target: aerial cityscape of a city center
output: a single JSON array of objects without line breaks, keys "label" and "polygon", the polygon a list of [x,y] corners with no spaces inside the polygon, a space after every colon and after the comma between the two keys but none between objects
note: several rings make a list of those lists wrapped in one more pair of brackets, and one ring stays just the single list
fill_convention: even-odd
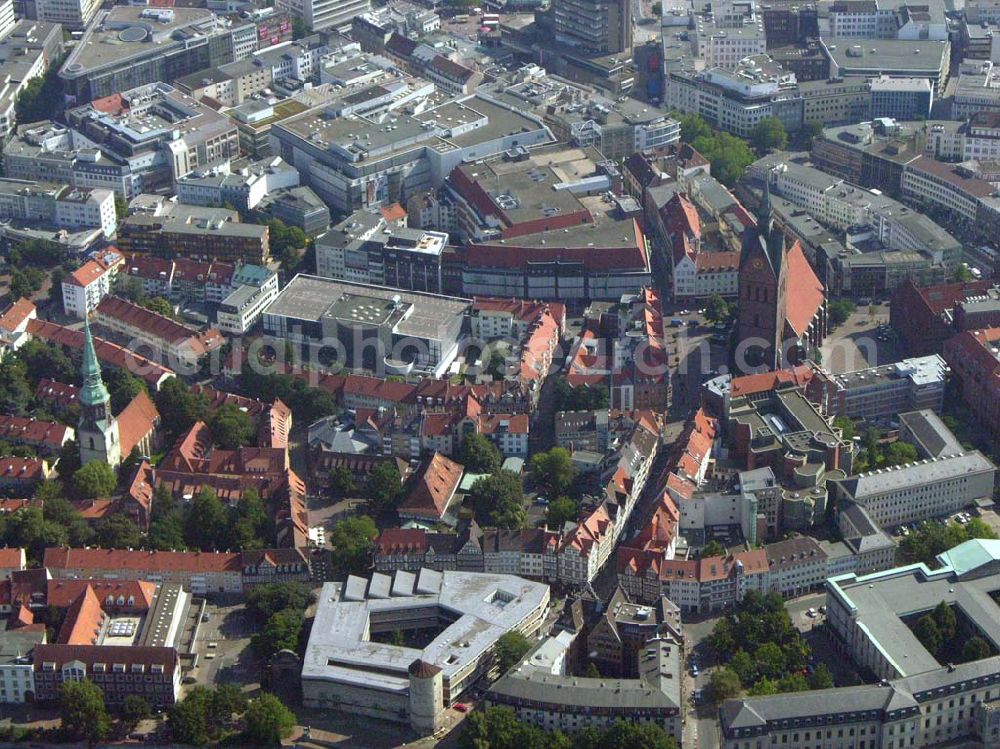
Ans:
[{"label": "aerial cityscape of a city center", "polygon": [[1000,749],[1000,107],[1000,0],[482,0],[0,0],[0,742],[5,746],[291,747],[308,749]]}]

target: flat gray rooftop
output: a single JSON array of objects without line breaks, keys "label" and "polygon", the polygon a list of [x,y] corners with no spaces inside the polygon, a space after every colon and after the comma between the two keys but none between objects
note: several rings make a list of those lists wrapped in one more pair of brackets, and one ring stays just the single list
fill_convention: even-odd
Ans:
[{"label": "flat gray rooftop", "polygon": [[366,297],[383,302],[387,302],[398,296],[403,306],[412,308],[408,315],[396,325],[394,332],[400,335],[410,335],[426,338],[434,338],[439,332],[442,322],[464,315],[472,301],[467,299],[400,290],[393,288],[359,284],[299,274],[289,282],[270,306],[265,310],[265,314],[285,317],[295,320],[316,322],[326,315],[346,296]]}]

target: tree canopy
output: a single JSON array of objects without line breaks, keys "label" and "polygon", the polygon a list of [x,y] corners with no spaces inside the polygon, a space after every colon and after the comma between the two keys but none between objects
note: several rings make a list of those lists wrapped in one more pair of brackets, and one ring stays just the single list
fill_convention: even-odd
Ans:
[{"label": "tree canopy", "polygon": [[350,573],[361,572],[365,567],[372,549],[374,540],[378,535],[378,530],[373,518],[366,516],[358,516],[345,519],[335,525],[327,537],[333,548],[332,559],[334,563],[341,571]]},{"label": "tree canopy", "polygon": [[499,672],[505,674],[525,656],[531,648],[531,642],[522,633],[515,631],[510,631],[501,636],[498,640],[496,646],[496,656]]},{"label": "tree canopy", "polygon": [[258,697],[251,701],[244,716],[244,729],[243,736],[249,745],[265,747],[275,747],[281,745],[281,740],[290,736],[296,723],[294,714],[274,695],[269,693],[263,693]]},{"label": "tree canopy", "polygon": [[522,480],[519,475],[507,470],[501,470],[491,476],[480,478],[472,486],[469,496],[479,522],[483,525],[491,525],[503,528],[519,528],[524,524],[526,517],[524,505]]},{"label": "tree canopy", "polygon": [[561,375],[555,378],[553,393],[556,411],[591,410],[604,409],[608,407],[610,396],[607,386],[603,385],[595,385],[574,387],[570,386],[565,376]]},{"label": "tree canopy", "polygon": [[951,522],[944,525],[931,521],[925,521],[900,542],[899,550],[903,561],[908,564],[922,562],[930,566],[937,566],[936,557],[941,553],[972,538],[993,539],[997,537],[994,531],[980,518],[972,518],[972,520],[964,525]]},{"label": "tree canopy", "polygon": [[254,426],[249,414],[234,403],[225,403],[212,414],[208,422],[214,441],[218,447],[225,449],[233,449],[251,444],[254,438]]},{"label": "tree canopy", "polygon": [[754,154],[744,140],[727,132],[718,132],[711,135],[701,135],[691,145],[711,163],[711,173],[718,181],[727,186],[732,187],[742,176],[747,167],[754,161]]},{"label": "tree canopy", "polygon": [[772,116],[760,120],[751,133],[751,141],[759,154],[765,155],[771,151],[784,149],[788,144],[788,134],[782,121]]},{"label": "tree canopy", "polygon": [[571,454],[568,449],[560,447],[553,447],[549,451],[535,454],[532,458],[531,464],[537,483],[543,486],[554,495],[561,495],[571,486],[576,472],[572,462]]},{"label": "tree canopy", "polygon": [[93,745],[106,739],[109,735],[111,722],[106,709],[103,691],[87,678],[77,681],[66,681],[61,685],[59,695],[59,708],[62,731],[72,740],[84,740]]},{"label": "tree canopy", "polygon": [[459,460],[466,470],[473,473],[493,473],[499,470],[502,464],[502,455],[493,442],[481,434],[474,433],[466,436],[463,442]]},{"label": "tree canopy", "polygon": [[111,496],[117,484],[117,478],[112,468],[107,463],[96,461],[90,461],[77,470],[73,475],[73,485],[76,495],[83,499],[107,498]]}]

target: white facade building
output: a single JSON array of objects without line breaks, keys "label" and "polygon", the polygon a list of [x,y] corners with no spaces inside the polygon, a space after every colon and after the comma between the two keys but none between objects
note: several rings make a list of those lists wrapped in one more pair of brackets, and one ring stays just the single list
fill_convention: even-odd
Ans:
[{"label": "white facade building", "polygon": [[124,263],[124,257],[115,250],[107,250],[90,259],[65,279],[62,283],[63,306],[66,314],[83,319],[95,310],[100,301],[112,291],[118,274]]}]

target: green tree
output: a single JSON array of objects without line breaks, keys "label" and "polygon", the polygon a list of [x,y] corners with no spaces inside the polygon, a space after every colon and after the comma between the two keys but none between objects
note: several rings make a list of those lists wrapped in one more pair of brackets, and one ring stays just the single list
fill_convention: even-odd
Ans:
[{"label": "green tree", "polygon": [[577,502],[566,496],[561,496],[551,501],[547,509],[546,518],[546,522],[549,527],[556,530],[560,530],[566,522],[576,521],[579,512]]},{"label": "green tree", "polygon": [[145,381],[123,368],[115,368],[106,382],[111,396],[111,405],[113,413],[120,413],[136,397],[142,393],[148,391]]},{"label": "green tree", "polygon": [[9,287],[9,292],[12,299],[27,298],[31,298],[42,286],[46,278],[45,272],[38,268],[32,267],[22,268],[16,267],[11,271]]},{"label": "green tree", "polygon": [[156,296],[144,300],[142,304],[145,308],[155,313],[170,319],[175,319],[175,312],[172,304],[165,298],[161,296]]},{"label": "green tree", "polygon": [[247,551],[264,549],[269,547],[275,535],[274,522],[258,492],[254,489],[248,489],[243,494],[238,504],[230,510],[230,527],[226,544],[229,549]]},{"label": "green tree", "polygon": [[401,486],[401,477],[395,461],[381,461],[373,468],[369,475],[366,487],[366,495],[375,507],[381,510],[394,508],[400,500],[402,495]]},{"label": "green tree", "polygon": [[709,557],[726,556],[728,552],[726,548],[720,543],[713,539],[708,542],[701,550],[700,556],[704,559]]},{"label": "green tree", "polygon": [[66,681],[61,685],[59,695],[59,708],[62,731],[72,740],[86,740],[90,747],[106,739],[109,735],[111,722],[106,709],[103,691],[88,679],[77,681]]},{"label": "green tree", "polygon": [[593,410],[604,409],[608,407],[610,395],[607,387],[602,385],[571,387],[564,375],[556,376],[553,392],[556,411]]},{"label": "green tree", "polygon": [[126,515],[119,513],[115,513],[99,521],[95,527],[98,544],[103,548],[112,549],[126,549],[130,548],[137,549],[142,545],[142,536],[136,524]]},{"label": "green tree", "polygon": [[300,16],[297,15],[292,18],[293,39],[296,40],[303,38],[309,34],[309,28],[304,19]]},{"label": "green tree", "polygon": [[700,138],[710,138],[712,135],[712,129],[704,119],[697,115],[693,114],[685,115],[680,118],[681,132],[681,139],[686,143],[692,144]]},{"label": "green tree", "polygon": [[75,382],[78,370],[70,358],[58,345],[36,339],[26,342],[18,351],[18,358],[23,361],[27,369],[28,376],[34,386],[39,380],[46,378],[62,382]]},{"label": "green tree", "polygon": [[784,149],[788,143],[788,135],[783,123],[777,117],[765,117],[758,122],[751,134],[751,140],[758,153],[764,155],[771,151]]},{"label": "green tree", "polygon": [[736,673],[743,684],[753,684],[757,679],[758,673],[756,664],[751,656],[745,651],[741,649],[734,654],[728,664]]},{"label": "green tree", "polygon": [[805,691],[809,690],[809,685],[805,676],[798,672],[784,675],[777,683],[778,691],[782,693]]},{"label": "green tree", "polygon": [[63,267],[57,266],[50,274],[51,284],[48,298],[49,302],[58,307],[61,307],[63,298],[62,293],[62,283],[69,275]]},{"label": "green tree", "polygon": [[28,123],[51,119],[62,111],[64,98],[62,81],[58,75],[59,63],[53,62],[43,75],[32,78],[19,92],[15,101],[15,114],[18,123]]},{"label": "green tree", "polygon": [[347,468],[343,466],[337,466],[330,472],[329,479],[329,487],[335,496],[342,497],[352,496],[357,493],[357,489],[352,472]]},{"label": "green tree", "polygon": [[294,714],[273,694],[265,693],[251,701],[244,716],[244,737],[250,745],[267,747],[280,746],[282,739],[289,737],[296,723]]},{"label": "green tree", "polygon": [[0,408],[6,413],[17,415],[22,415],[26,413],[30,402],[33,396],[33,389],[28,380],[27,373],[27,368],[24,362],[11,356],[0,362]]},{"label": "green tree", "polygon": [[709,299],[705,309],[705,318],[710,321],[717,323],[727,321],[729,314],[729,306],[720,294],[713,294]]},{"label": "green tree", "polygon": [[178,514],[172,514],[151,521],[145,544],[147,548],[159,550],[186,550],[186,545],[184,534],[184,523],[182,517]]},{"label": "green tree", "polygon": [[151,713],[150,707],[144,698],[136,694],[128,694],[123,701],[121,711],[122,719],[130,728],[134,728],[140,722],[150,717]]},{"label": "green tree", "polygon": [[725,132],[721,132],[708,136],[700,136],[691,145],[710,162],[712,175],[726,186],[733,186],[742,176],[747,167],[754,161],[754,156],[746,142],[735,136]]},{"label": "green tree", "polygon": [[739,694],[742,687],[740,680],[736,673],[730,668],[724,666],[716,669],[712,674],[710,680],[710,690],[713,700],[717,702],[732,698]]},{"label": "green tree", "polygon": [[186,432],[198,421],[204,421],[208,414],[208,399],[202,394],[195,394],[182,379],[175,377],[169,379],[162,384],[155,397],[155,401],[158,411],[162,414],[169,414],[169,418],[164,419],[163,426],[167,436],[167,442],[172,441],[182,434]]},{"label": "green tree", "polygon": [[146,295],[141,278],[132,276],[128,276],[119,281],[118,295],[135,304],[142,305],[146,298]]},{"label": "green tree", "polygon": [[848,299],[839,299],[828,303],[828,316],[831,326],[838,327],[846,322],[856,309],[855,303]]},{"label": "green tree", "polygon": [[106,498],[111,496],[115,489],[117,481],[114,471],[107,463],[92,461],[84,465],[73,474],[73,485],[75,494],[81,498],[86,499]]},{"label": "green tree", "polygon": [[286,609],[272,614],[267,621],[263,629],[252,637],[251,643],[258,656],[265,659],[282,649],[297,650],[299,638],[303,623],[303,616],[301,612],[291,609]]},{"label": "green tree", "polygon": [[761,678],[752,684],[747,693],[751,696],[759,696],[774,695],[779,693],[779,688],[777,682],[766,678]]},{"label": "green tree", "polygon": [[968,283],[973,280],[973,276],[967,264],[962,263],[955,266],[952,271],[952,281],[963,283]]},{"label": "green tree", "polygon": [[494,473],[500,469],[502,462],[502,456],[495,444],[488,438],[480,434],[474,433],[466,436],[463,442],[459,460],[466,470],[473,473]]},{"label": "green tree", "polygon": [[815,667],[813,672],[808,679],[810,689],[817,690],[828,689],[834,687],[834,681],[831,672],[825,663],[821,663]]},{"label": "green tree", "polygon": [[120,222],[128,216],[128,202],[123,198],[116,196],[114,203],[115,207],[116,219]]},{"label": "green tree", "polygon": [[915,462],[918,458],[917,448],[910,443],[899,441],[888,444],[883,451],[883,456],[882,465],[888,467]]},{"label": "green tree", "polygon": [[941,636],[943,643],[949,643],[954,639],[957,633],[957,618],[954,609],[942,600],[934,610],[933,617]]},{"label": "green tree", "polygon": [[75,546],[81,546],[91,543],[93,538],[93,532],[76,507],[63,496],[63,488],[61,483],[57,481],[48,481],[38,486],[35,497],[43,502],[43,514],[45,521],[52,523],[64,530],[70,545]]},{"label": "green tree", "polygon": [[966,641],[962,649],[962,662],[967,662],[985,659],[992,655],[992,650],[989,644],[982,638],[978,636],[974,636]]},{"label": "green tree", "polygon": [[571,485],[575,476],[575,472],[570,451],[561,447],[553,447],[549,451],[535,454],[532,458],[531,464],[536,476],[536,481],[547,488],[554,495],[563,494]]},{"label": "green tree", "polygon": [[975,517],[970,520],[963,528],[968,539],[996,539],[997,535],[990,526],[985,523],[981,518]]},{"label": "green tree", "polygon": [[238,686],[231,684],[222,684],[217,686],[208,698],[206,705],[206,716],[209,725],[227,727],[233,724],[233,715],[241,715],[248,709],[248,699]]},{"label": "green tree", "polygon": [[251,589],[246,598],[246,611],[259,622],[264,623],[274,614],[283,610],[290,609],[304,612],[313,601],[314,597],[308,585],[298,582],[285,582],[256,586]]},{"label": "green tree", "polygon": [[480,478],[473,485],[469,494],[470,500],[479,521],[483,525],[493,525],[503,528],[517,528],[522,526],[526,518],[523,495],[523,488],[520,476],[511,471],[501,470],[491,476]]},{"label": "green tree", "polygon": [[174,704],[168,714],[168,725],[173,739],[180,743],[198,746],[204,745],[208,740],[208,728],[209,724],[207,719],[208,705],[212,692],[206,687],[199,685],[192,688],[183,700]]},{"label": "green tree", "polygon": [[930,653],[935,654],[941,649],[943,643],[943,639],[939,628],[933,616],[928,614],[920,618],[917,622],[914,628],[914,633],[919,640]]},{"label": "green tree", "polygon": [[367,565],[372,548],[374,539],[378,536],[378,529],[371,517],[365,516],[358,516],[343,520],[333,527],[328,538],[333,548],[332,555],[333,562],[341,571],[350,573],[362,571]]},{"label": "green tree", "polygon": [[785,663],[785,655],[780,646],[773,642],[766,642],[756,649],[754,653],[754,659],[759,673],[766,678],[778,679],[786,672]]},{"label": "green tree", "polygon": [[847,441],[852,441],[856,433],[856,428],[853,420],[845,416],[838,416],[834,418],[833,426],[842,430],[842,438]]},{"label": "green tree", "polygon": [[522,633],[515,631],[510,631],[498,638],[495,650],[495,656],[500,674],[504,674],[521,661],[531,648],[531,642]]},{"label": "green tree", "polygon": [[589,678],[601,678],[601,674],[599,669],[594,662],[588,662],[583,674],[584,677]]},{"label": "green tree", "polygon": [[216,493],[208,487],[203,487],[194,498],[184,521],[184,539],[189,547],[206,551],[221,550],[228,525],[226,510]]},{"label": "green tree", "polygon": [[209,419],[208,424],[212,432],[213,440],[218,447],[230,450],[249,445],[254,437],[254,426],[249,414],[234,403],[225,403],[214,412]]}]

